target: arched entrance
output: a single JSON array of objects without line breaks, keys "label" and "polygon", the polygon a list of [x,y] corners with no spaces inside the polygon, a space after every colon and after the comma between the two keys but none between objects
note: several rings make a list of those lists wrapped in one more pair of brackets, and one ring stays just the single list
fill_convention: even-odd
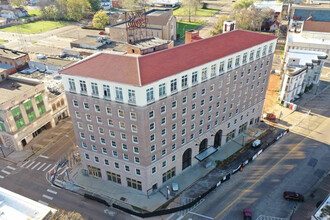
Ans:
[{"label": "arched entrance", "polygon": [[206,137],[205,139],[203,139],[199,146],[199,153],[200,153],[206,149],[207,148],[208,140]]},{"label": "arched entrance", "polygon": [[191,162],[192,152],[191,148],[188,148],[184,153],[182,157],[182,170],[183,170],[191,165]]},{"label": "arched entrance", "polygon": [[214,147],[216,148],[221,146],[222,131],[223,130],[219,130],[215,135],[214,140]]}]

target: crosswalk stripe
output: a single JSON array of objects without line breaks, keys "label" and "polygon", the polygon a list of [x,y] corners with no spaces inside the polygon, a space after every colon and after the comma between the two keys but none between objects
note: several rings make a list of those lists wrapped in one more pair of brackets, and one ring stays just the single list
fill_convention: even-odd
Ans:
[{"label": "crosswalk stripe", "polygon": [[47,170],[51,165],[50,163],[49,165],[42,170],[43,171]]},{"label": "crosswalk stripe", "polygon": [[35,161],[31,161],[33,162],[31,163],[26,167],[24,168],[29,168],[31,165],[35,163]]},{"label": "crosswalk stripe", "polygon": [[48,189],[47,188],[47,192],[49,192],[56,195],[57,193],[58,192]]},{"label": "crosswalk stripe", "polygon": [[46,159],[50,158],[48,156],[40,155],[38,156]]},{"label": "crosswalk stripe", "polygon": [[36,164],[31,168],[32,170],[38,166],[41,162],[39,162]]},{"label": "crosswalk stripe", "polygon": [[41,165],[37,170],[39,170],[47,163],[45,163]]},{"label": "crosswalk stripe", "polygon": [[11,173],[5,170],[2,170],[0,171],[8,175]]},{"label": "crosswalk stripe", "polygon": [[62,175],[69,167],[67,167],[58,175]]},{"label": "crosswalk stripe", "polygon": [[16,168],[14,168],[8,165],[7,168],[12,170],[16,170]]},{"label": "crosswalk stripe", "polygon": [[26,161],[22,166],[21,164],[21,168],[25,166],[26,164],[30,162],[31,161]]},{"label": "crosswalk stripe", "polygon": [[45,202],[41,200],[38,200],[38,202],[44,205],[48,206],[48,203]]},{"label": "crosswalk stripe", "polygon": [[3,179],[4,177],[0,175],[0,178]]},{"label": "crosswalk stripe", "polygon": [[53,170],[54,170],[57,165],[55,164],[48,172],[52,171]]},{"label": "crosswalk stripe", "polygon": [[53,200],[53,197],[43,194],[42,197],[46,198],[50,200]]}]

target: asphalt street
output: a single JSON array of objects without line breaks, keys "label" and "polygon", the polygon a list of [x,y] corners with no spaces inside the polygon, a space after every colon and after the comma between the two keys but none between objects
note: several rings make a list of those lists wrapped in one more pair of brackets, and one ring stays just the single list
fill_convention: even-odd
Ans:
[{"label": "asphalt street", "polygon": [[[75,144],[74,133],[72,127],[72,123],[69,119],[65,121],[62,121],[60,125],[50,130],[42,132],[32,144],[36,146],[36,143],[42,143],[46,145],[35,156],[24,162],[16,164],[5,160],[0,160],[0,186],[44,204],[54,208],[58,208],[81,213],[85,219],[93,219],[97,220],[102,219],[135,219],[131,216],[108,207],[104,205],[91,200],[87,200],[81,195],[62,189],[52,186],[50,182],[45,177],[54,170],[59,161],[75,149],[74,142]],[[69,169],[68,164],[58,170],[58,175],[65,175],[65,170]]]},{"label": "asphalt street", "polygon": [[[184,217],[184,219],[241,219],[243,208],[250,208],[253,213],[253,220],[261,216],[275,217],[278,219],[291,217],[290,216],[300,203],[284,200],[282,196],[284,191],[296,191],[302,193],[307,200],[310,195],[312,187],[329,172],[330,150],[330,139],[328,133],[330,129],[329,111],[330,107],[329,96],[330,98],[330,87],[320,95],[308,103],[305,107],[312,109],[312,114],[308,116],[299,124],[294,127],[291,132],[269,148],[257,158],[254,162],[232,177],[230,181],[224,183],[214,192],[205,198],[204,202]],[[310,215],[305,217],[310,220]]]}]

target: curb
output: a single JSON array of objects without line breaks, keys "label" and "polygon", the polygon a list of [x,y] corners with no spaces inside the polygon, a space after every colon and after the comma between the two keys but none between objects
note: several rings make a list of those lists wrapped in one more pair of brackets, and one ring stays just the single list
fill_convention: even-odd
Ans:
[{"label": "curb", "polygon": [[5,158],[1,156],[0,155],[0,159],[2,159],[15,164],[18,164],[20,162],[16,162],[10,159]]}]

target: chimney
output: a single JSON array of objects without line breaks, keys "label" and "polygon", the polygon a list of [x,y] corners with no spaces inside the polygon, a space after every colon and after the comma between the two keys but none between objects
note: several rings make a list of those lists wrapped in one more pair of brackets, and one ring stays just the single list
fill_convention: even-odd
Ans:
[{"label": "chimney", "polygon": [[224,21],[223,28],[223,33],[227,33],[227,32],[235,30],[236,26],[236,21]]},{"label": "chimney", "polygon": [[201,39],[202,39],[199,35],[199,31],[197,30],[189,30],[185,32],[185,44],[191,43],[192,42],[197,41]]}]

